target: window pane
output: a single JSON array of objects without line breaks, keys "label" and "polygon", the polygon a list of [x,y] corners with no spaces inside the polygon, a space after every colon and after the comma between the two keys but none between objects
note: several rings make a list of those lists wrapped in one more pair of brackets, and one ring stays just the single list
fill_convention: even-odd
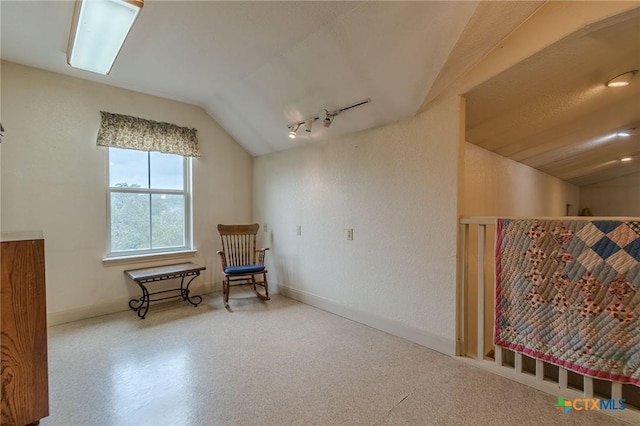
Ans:
[{"label": "window pane", "polygon": [[152,215],[151,219],[153,248],[181,247],[185,245],[185,200],[184,195],[166,194],[154,194],[151,196],[152,208]]},{"label": "window pane", "polygon": [[148,177],[148,152],[127,149],[109,148],[109,185],[112,187],[126,187],[149,188]]},{"label": "window pane", "polygon": [[184,186],[183,181],[184,175],[183,171],[184,159],[182,156],[174,154],[168,154],[156,152],[150,152],[151,178],[151,188],[158,189],[176,189],[181,190]]},{"label": "window pane", "polygon": [[150,249],[150,241],[149,194],[121,193],[111,193],[111,251],[120,251],[146,249]]}]

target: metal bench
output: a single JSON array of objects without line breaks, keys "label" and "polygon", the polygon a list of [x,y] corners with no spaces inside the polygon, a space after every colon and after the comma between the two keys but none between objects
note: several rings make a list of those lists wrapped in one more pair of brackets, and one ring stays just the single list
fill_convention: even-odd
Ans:
[{"label": "metal bench", "polygon": [[[191,262],[178,264],[138,269],[124,271],[125,275],[137,283],[142,291],[142,296],[129,300],[129,307],[137,313],[140,319],[144,319],[149,309],[150,302],[154,302],[164,300],[176,298],[180,297],[194,306],[199,305],[203,299],[199,296],[190,296],[189,286],[194,279],[200,275],[200,271],[207,269]],[[145,284],[180,278],[180,287],[153,292],[149,292]],[[172,292],[177,292],[178,294],[157,298],[152,298],[152,296]],[[187,281],[185,286],[185,278],[193,277]]]}]

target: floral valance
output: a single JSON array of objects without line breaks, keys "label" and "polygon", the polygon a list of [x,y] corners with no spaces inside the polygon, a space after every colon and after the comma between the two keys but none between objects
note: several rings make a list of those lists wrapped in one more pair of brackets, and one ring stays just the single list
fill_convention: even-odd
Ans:
[{"label": "floral valance", "polygon": [[200,157],[200,151],[195,129],[186,127],[180,127],[174,124],[149,120],[131,116],[110,113],[101,111],[102,120],[97,139],[97,145],[119,148],[125,148],[146,151],[157,151],[165,153],[171,153],[191,157]]}]

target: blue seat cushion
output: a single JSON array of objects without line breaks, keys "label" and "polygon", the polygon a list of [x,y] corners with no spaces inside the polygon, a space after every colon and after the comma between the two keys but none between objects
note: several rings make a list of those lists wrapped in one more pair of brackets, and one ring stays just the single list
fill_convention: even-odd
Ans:
[{"label": "blue seat cushion", "polygon": [[227,274],[246,274],[262,272],[266,267],[262,265],[255,264],[251,265],[235,266],[230,267],[226,267],[224,271]]}]

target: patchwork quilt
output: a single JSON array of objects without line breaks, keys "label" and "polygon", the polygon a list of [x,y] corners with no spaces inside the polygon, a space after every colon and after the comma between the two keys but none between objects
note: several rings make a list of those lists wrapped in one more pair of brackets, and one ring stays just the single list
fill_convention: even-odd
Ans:
[{"label": "patchwork quilt", "polygon": [[498,219],[496,240],[496,291],[494,340],[495,344],[588,376],[640,386],[640,221],[585,220]]}]

